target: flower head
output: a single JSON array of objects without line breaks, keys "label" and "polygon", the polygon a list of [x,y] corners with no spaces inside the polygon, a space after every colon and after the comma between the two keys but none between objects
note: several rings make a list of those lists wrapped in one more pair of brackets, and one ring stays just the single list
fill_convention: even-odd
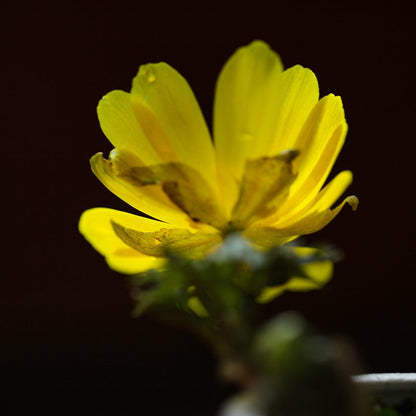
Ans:
[{"label": "flower head", "polygon": [[166,62],[141,66],[129,93],[118,90],[110,92],[100,101],[97,111],[102,130],[114,147],[107,161],[100,152],[91,158],[92,171],[108,189],[147,217],[105,208],[95,208],[85,211],[80,220],[80,232],[106,259],[111,268],[124,273],[135,273],[163,266],[166,251],[197,258],[215,250],[232,231],[239,231],[256,246],[267,247],[284,244],[300,236],[318,231],[330,222],[347,202],[355,208],[358,201],[353,195],[334,208],[330,209],[352,181],[351,171],[343,171],[325,186],[327,178],[344,142],[347,129],[341,98],[331,94],[319,99],[318,83],[312,71],[299,65],[284,70],[279,57],[264,42],[256,41],[237,50],[221,71],[216,88],[212,139],[197,102],[186,80]]}]

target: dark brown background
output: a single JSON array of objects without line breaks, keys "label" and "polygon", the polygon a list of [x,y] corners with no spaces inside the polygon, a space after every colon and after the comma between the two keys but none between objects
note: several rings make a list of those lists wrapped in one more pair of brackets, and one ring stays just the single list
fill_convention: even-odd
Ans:
[{"label": "dark brown background", "polygon": [[360,196],[361,204],[356,214],[347,209],[324,230],[306,241],[329,241],[346,252],[345,260],[337,266],[334,281],[322,291],[308,294],[287,294],[268,307],[270,314],[287,309],[300,310],[321,332],[351,337],[360,352],[365,371],[416,371],[416,331],[414,215],[414,98],[410,91],[414,59],[413,16],[401,2],[377,2],[376,7],[354,7],[335,2],[298,2],[290,7],[284,2],[216,5],[206,2],[192,6],[148,1],[113,2],[107,1],[42,1],[1,3],[2,126],[3,259],[1,278],[1,392],[6,394],[10,414],[34,413],[51,414],[125,415],[136,414],[211,415],[230,390],[215,379],[215,363],[209,351],[192,336],[146,319],[131,319],[132,304],[125,279],[110,270],[77,232],[78,217],[85,208],[100,206],[128,209],[104,188],[89,171],[89,156],[112,148],[100,131],[94,108],[102,95],[115,88],[127,89],[140,64],[163,60],[177,68],[191,84],[209,121],[215,81],[222,64],[237,47],[257,38],[267,41],[281,55],[286,67],[299,63],[316,71],[323,95],[331,92],[342,95],[350,128],[347,141],[333,172],[350,167],[356,175],[350,191]]}]

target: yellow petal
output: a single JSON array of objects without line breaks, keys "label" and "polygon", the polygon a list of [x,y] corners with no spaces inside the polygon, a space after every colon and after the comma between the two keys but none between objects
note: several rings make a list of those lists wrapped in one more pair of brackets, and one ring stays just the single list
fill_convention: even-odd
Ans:
[{"label": "yellow petal", "polygon": [[356,197],[348,197],[334,209],[328,209],[321,211],[313,211],[307,214],[292,225],[281,229],[281,232],[292,235],[304,235],[313,233],[322,229],[334,219],[338,214],[346,203],[348,203],[354,208],[355,204],[355,200],[352,199]]},{"label": "yellow petal", "polygon": [[183,226],[189,226],[190,221],[187,215],[174,204],[169,199],[159,186],[139,186],[133,182],[125,179],[122,174],[122,170],[127,163],[130,166],[139,163],[132,154],[125,151],[114,151],[110,153],[109,160],[104,159],[102,153],[97,154],[91,158],[91,167],[93,172],[97,177],[111,192],[136,209],[152,217],[165,222],[177,224]]},{"label": "yellow petal", "polygon": [[244,235],[258,245],[267,248],[276,245],[280,245],[290,241],[301,235],[305,235],[313,233],[325,227],[341,210],[346,203],[352,206],[353,210],[355,210],[358,204],[358,199],[354,196],[348,196],[343,202],[333,209],[328,209],[321,211],[311,210],[292,224],[284,227],[282,226],[276,227],[258,226],[253,226],[244,231]]},{"label": "yellow petal", "polygon": [[[308,278],[294,276],[286,284],[270,287],[266,287],[256,300],[260,303],[265,303],[269,302],[287,290],[294,291],[306,291],[319,289],[331,280],[333,273],[333,263],[327,259],[322,261],[316,261],[307,263],[302,267],[303,271]],[[317,255],[320,250],[308,247],[295,247],[294,250],[299,257]]]},{"label": "yellow petal", "polygon": [[161,225],[168,226],[167,224],[115,210],[104,208],[94,208],[84,212],[81,217],[79,223],[79,229],[81,233],[86,239],[99,253],[105,257],[109,267],[121,273],[132,274],[143,272],[149,269],[162,267],[165,263],[165,259],[145,255],[133,249],[122,241],[117,235],[114,230],[111,221],[116,220],[133,227],[139,227],[143,230],[154,231],[160,229]]},{"label": "yellow petal", "polygon": [[[182,223],[187,222],[188,226],[197,223],[209,224],[217,228],[223,228],[227,222],[221,206],[212,189],[198,171],[184,164],[176,162],[147,166],[141,165],[134,155],[125,150],[114,150],[110,155],[110,160],[106,161],[99,153],[92,160],[93,171],[105,184],[113,182],[117,185],[116,190],[120,192],[132,191],[127,195],[139,210],[159,219],[169,222]],[[148,194],[145,189],[149,189]],[[146,195],[147,199],[142,198]],[[133,199],[136,194],[136,200]]]},{"label": "yellow petal", "polygon": [[260,247],[265,248],[271,248],[275,246],[282,245],[298,237],[297,235],[288,234],[270,226],[254,225],[249,227],[243,231],[243,235],[250,240],[255,244]]},{"label": "yellow petal", "polygon": [[304,148],[301,148],[298,138],[299,134],[311,111],[319,99],[319,89],[317,80],[314,73],[309,69],[296,64],[282,73],[281,80],[278,93],[276,97],[272,97],[276,102],[276,129],[274,133],[271,137],[272,142],[269,151],[270,154],[277,154],[285,150],[294,149],[304,153]]},{"label": "yellow petal", "polygon": [[192,232],[186,229],[182,229],[176,228],[172,229],[163,227],[156,231],[150,232],[146,232],[135,229],[125,227],[113,220],[112,225],[118,237],[130,247],[144,254],[158,257],[165,256],[169,253],[177,254],[191,258],[201,258],[209,252],[218,247],[222,240],[222,238],[219,232],[206,232],[202,231]]},{"label": "yellow petal", "polygon": [[265,219],[262,223],[259,222],[255,225],[268,225],[277,228],[282,228],[289,227],[310,213],[318,211],[320,212],[329,209],[341,196],[352,182],[353,176],[351,171],[342,171],[328,184],[324,187],[312,201],[301,210],[292,211],[274,221],[275,215]]},{"label": "yellow petal", "polygon": [[294,163],[294,169],[298,171],[298,176],[291,189],[291,194],[287,201],[278,213],[280,217],[286,214],[292,215],[307,205],[318,193],[327,178],[344,143],[347,130],[341,99],[332,95],[328,95],[319,101],[313,110],[304,126],[299,138],[297,147],[300,151],[300,155]]},{"label": "yellow petal", "polygon": [[131,102],[138,121],[145,131],[148,139],[161,155],[163,162],[179,161],[188,165],[199,172],[209,183],[216,190],[215,161],[214,150],[209,132],[198,104],[191,89],[185,79],[175,70],[166,63],[142,65],[137,75],[134,79],[131,94]]},{"label": "yellow petal", "polygon": [[167,260],[164,258],[151,257],[138,252],[130,248],[121,248],[109,254],[105,258],[108,266],[113,270],[123,274],[136,274],[143,273],[149,270],[154,269],[159,270],[165,267]]},{"label": "yellow petal", "polygon": [[212,189],[198,172],[189,166],[179,163],[172,162],[153,166],[139,167],[135,167],[126,173],[126,177],[139,185],[146,186],[156,184],[160,184],[163,190],[170,200],[193,220],[197,223],[201,223],[208,224],[220,229],[224,227],[227,222],[223,210]]},{"label": "yellow petal", "polygon": [[353,178],[353,175],[351,171],[346,170],[341,172],[324,187],[319,193],[312,203],[311,206],[314,210],[321,211],[325,210],[332,207],[332,206],[341,196],[352,182]]},{"label": "yellow petal", "polygon": [[128,149],[144,162],[151,164],[160,163],[160,158],[151,144],[147,139],[133,111],[130,100],[130,94],[119,90],[115,90],[104,96],[100,101],[97,108],[97,114],[102,130],[110,142],[117,148]]},{"label": "yellow petal", "polygon": [[248,157],[255,158],[263,156],[272,134],[276,128],[276,106],[275,99],[278,95],[282,66],[280,59],[264,42],[256,41],[245,47],[239,49],[227,62],[221,72],[217,82],[214,106],[214,137],[221,184],[225,203],[229,214],[238,196],[237,183],[243,173],[245,162]]}]

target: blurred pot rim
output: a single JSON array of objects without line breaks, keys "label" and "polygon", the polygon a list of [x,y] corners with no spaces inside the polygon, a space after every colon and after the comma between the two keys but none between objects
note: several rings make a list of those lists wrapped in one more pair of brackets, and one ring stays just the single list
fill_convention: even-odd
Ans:
[{"label": "blurred pot rim", "polygon": [[397,406],[404,401],[409,402],[416,406],[416,373],[375,373],[373,374],[366,374],[354,376],[353,381],[366,390],[377,400],[386,405],[393,406]]},{"label": "blurred pot rim", "polygon": [[383,388],[383,390],[388,389],[396,390],[401,388],[405,389],[412,388],[416,388],[416,373],[375,373],[371,374],[366,374],[353,376],[353,381],[361,385],[366,386],[373,389]]}]

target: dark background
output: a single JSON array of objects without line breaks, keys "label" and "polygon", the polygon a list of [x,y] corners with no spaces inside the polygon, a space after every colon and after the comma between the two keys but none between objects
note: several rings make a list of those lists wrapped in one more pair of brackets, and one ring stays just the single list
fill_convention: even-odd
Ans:
[{"label": "dark background", "polygon": [[211,415],[232,389],[216,380],[215,361],[206,347],[190,335],[145,318],[131,319],[132,303],[125,278],[109,270],[100,256],[78,235],[77,222],[82,210],[96,206],[129,209],[98,182],[89,170],[89,156],[112,148],[100,130],[94,109],[101,96],[113,89],[127,89],[140,64],[164,60],[180,71],[189,81],[209,121],[215,81],[222,64],[236,48],[258,38],[267,41],[281,56],[286,67],[300,63],[317,73],[322,95],[332,92],[343,97],[349,128],[347,142],[333,172],[352,168],[356,178],[349,192],[359,196],[361,203],[357,212],[345,209],[331,225],[306,240],[311,243],[328,241],[345,251],[345,260],[337,265],[334,280],[322,291],[306,294],[286,294],[267,307],[270,314],[289,309],[299,310],[322,333],[345,335],[354,341],[362,359],[364,372],[416,371],[416,331],[414,215],[414,98],[410,91],[414,58],[413,14],[401,2],[387,2],[353,8],[350,2],[297,2],[289,7],[286,2],[214,3],[205,2],[188,5],[147,1],[71,1],[2,2],[1,9],[2,159],[3,255],[0,300],[1,391],[10,407],[7,414],[39,413],[48,414],[128,415],[133,414]]}]

